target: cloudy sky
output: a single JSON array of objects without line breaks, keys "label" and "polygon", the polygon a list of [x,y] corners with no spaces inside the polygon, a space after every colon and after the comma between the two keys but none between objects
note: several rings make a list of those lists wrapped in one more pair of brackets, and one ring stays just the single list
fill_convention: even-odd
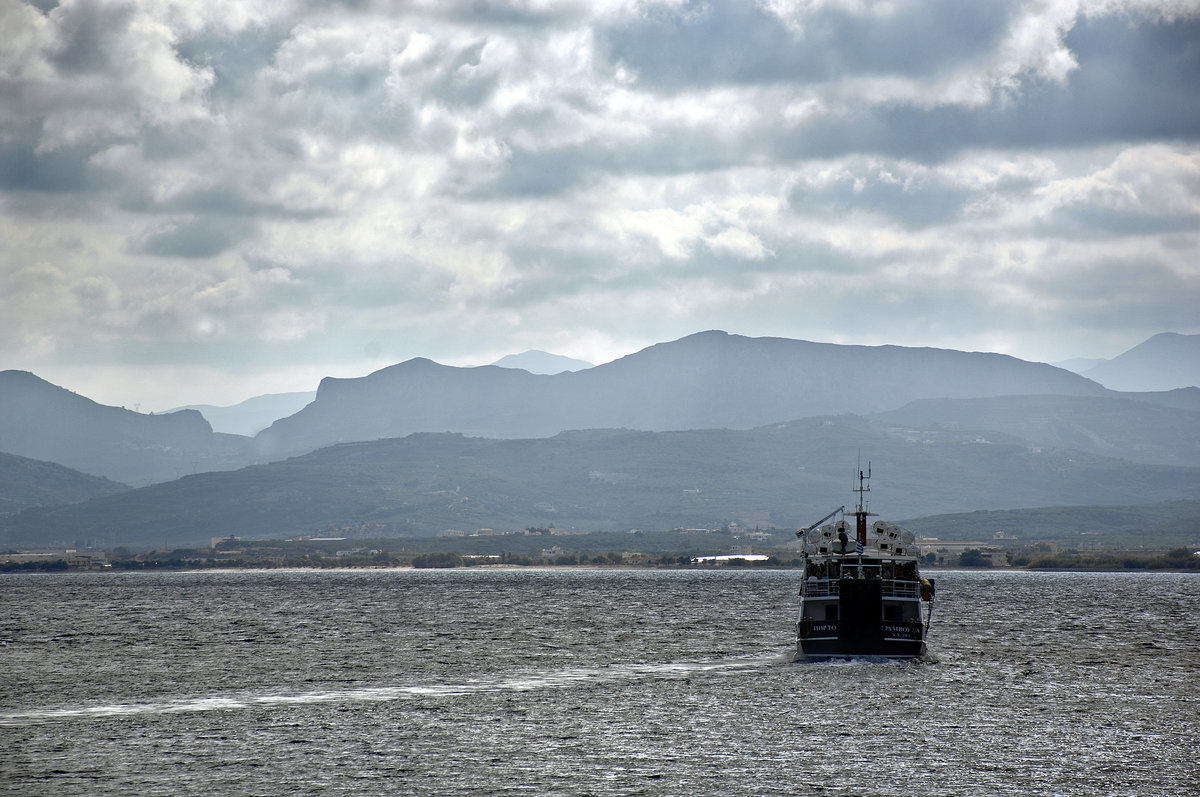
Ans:
[{"label": "cloudy sky", "polygon": [[1003,352],[1033,360],[1115,356],[1160,331],[1200,333],[1200,0],[890,0],[427,0],[385,2],[0,0],[0,368],[21,368],[106,403],[156,409],[196,402],[229,404],[263,392],[313,389],[322,375],[354,376],[416,356],[467,366],[534,348],[598,362],[705,329],[846,343],[914,345]]}]

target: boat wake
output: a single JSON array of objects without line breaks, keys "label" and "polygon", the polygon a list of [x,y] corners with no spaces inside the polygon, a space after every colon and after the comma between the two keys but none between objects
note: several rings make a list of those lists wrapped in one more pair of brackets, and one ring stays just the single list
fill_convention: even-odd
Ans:
[{"label": "boat wake", "polygon": [[595,668],[570,669],[487,679],[473,679],[457,683],[372,687],[275,694],[223,695],[179,698],[148,702],[118,703],[68,707],[40,708],[0,713],[0,727],[17,727],[56,721],[201,712],[229,711],[325,703],[381,702],[426,698],[438,698],[497,692],[523,692],[552,689],[561,689],[643,679],[681,679],[704,673],[714,673],[763,668],[786,663],[791,659],[776,654],[709,661],[619,665]]}]

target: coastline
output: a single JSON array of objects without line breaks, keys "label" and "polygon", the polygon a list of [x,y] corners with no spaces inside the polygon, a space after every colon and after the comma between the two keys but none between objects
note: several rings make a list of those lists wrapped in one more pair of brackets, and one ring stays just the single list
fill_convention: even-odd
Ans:
[{"label": "coastline", "polygon": [[[699,572],[754,571],[800,571],[800,566],[773,564],[711,564],[707,565],[625,564],[470,564],[466,565],[418,567],[411,564],[350,565],[272,566],[257,563],[235,566],[208,567],[167,563],[154,563],[137,567],[22,567],[0,568],[0,575],[27,573],[139,573],[159,572],[228,574],[253,572],[270,573],[295,573],[318,572],[342,573],[399,571],[412,572],[445,571],[534,572],[593,571],[695,571]],[[1200,567],[1076,567],[1068,566],[980,567],[922,566],[922,574],[949,573],[1200,573]]]}]

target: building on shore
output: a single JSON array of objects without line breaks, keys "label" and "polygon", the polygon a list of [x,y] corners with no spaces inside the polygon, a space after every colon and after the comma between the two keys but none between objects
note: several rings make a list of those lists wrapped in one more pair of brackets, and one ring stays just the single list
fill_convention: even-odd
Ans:
[{"label": "building on shore", "polygon": [[9,564],[20,565],[25,564],[44,565],[55,564],[61,562],[66,568],[88,570],[107,568],[111,566],[103,551],[80,551],[73,549],[64,550],[0,554],[0,564]]},{"label": "building on shore", "polygon": [[969,564],[981,564],[985,562],[994,567],[1006,567],[1009,563],[1009,555],[1007,550],[995,546],[992,541],[945,541],[935,538],[918,538],[916,541],[925,557],[932,554],[936,557],[933,564],[944,566],[953,566],[967,563],[962,561],[963,554],[969,551],[977,551],[979,561]]}]

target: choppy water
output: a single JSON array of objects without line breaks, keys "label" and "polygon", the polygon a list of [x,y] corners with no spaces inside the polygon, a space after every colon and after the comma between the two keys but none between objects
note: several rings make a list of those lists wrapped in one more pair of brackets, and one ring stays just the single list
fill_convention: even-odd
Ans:
[{"label": "choppy water", "polygon": [[1172,574],[941,573],[931,643],[936,662],[792,664],[797,573],[762,571],[457,571],[4,574],[0,580],[0,789],[19,794],[360,794],[995,795],[1193,795],[1200,781],[1200,577]]}]

